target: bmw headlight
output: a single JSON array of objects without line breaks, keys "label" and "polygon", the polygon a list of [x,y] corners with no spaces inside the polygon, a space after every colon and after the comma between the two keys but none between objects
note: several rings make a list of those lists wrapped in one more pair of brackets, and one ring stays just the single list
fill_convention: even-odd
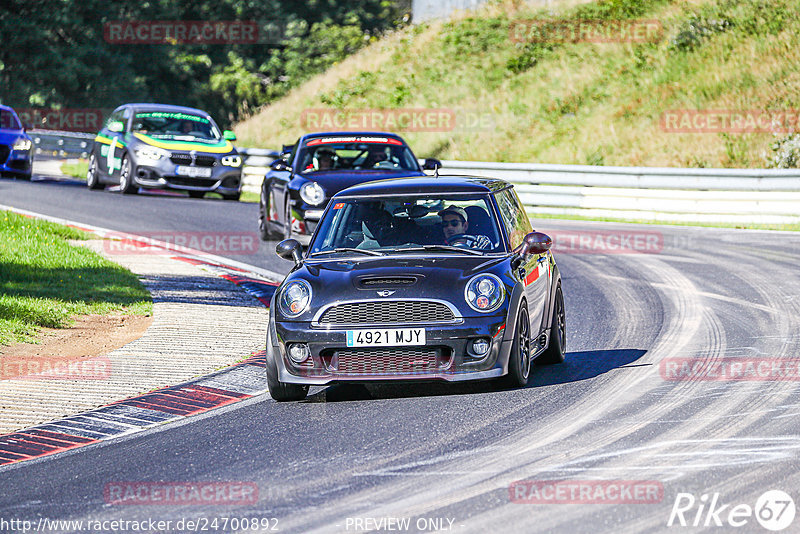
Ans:
[{"label": "bmw headlight", "polygon": [[13,145],[13,150],[18,151],[26,151],[31,149],[32,143],[30,139],[23,138],[19,138]]},{"label": "bmw headlight", "polygon": [[299,316],[309,308],[312,295],[312,291],[310,285],[304,280],[296,280],[287,284],[283,289],[279,298],[279,304],[281,312],[286,316],[292,318]]},{"label": "bmw headlight", "polygon": [[325,198],[325,192],[319,184],[315,182],[307,182],[300,187],[300,197],[307,203],[314,206],[321,204]]},{"label": "bmw headlight", "polygon": [[481,274],[470,279],[465,288],[465,299],[471,308],[476,311],[485,313],[497,310],[504,301],[505,293],[504,285],[497,276],[490,274]]},{"label": "bmw headlight", "polygon": [[169,153],[164,150],[159,149],[154,147],[144,147],[136,150],[137,160],[141,163],[145,163],[148,161],[152,161],[154,162],[169,156]]},{"label": "bmw headlight", "polygon": [[223,166],[236,167],[240,167],[242,164],[242,160],[241,156],[237,155],[229,155],[221,158],[221,162]]}]

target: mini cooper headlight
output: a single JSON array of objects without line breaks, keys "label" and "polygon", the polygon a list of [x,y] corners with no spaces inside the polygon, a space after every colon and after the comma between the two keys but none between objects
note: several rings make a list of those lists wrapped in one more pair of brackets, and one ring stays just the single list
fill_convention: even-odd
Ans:
[{"label": "mini cooper headlight", "polygon": [[305,280],[295,280],[286,285],[282,291],[279,300],[279,305],[282,313],[286,316],[292,318],[299,316],[308,309],[311,301],[312,291],[310,285]]},{"label": "mini cooper headlight", "polygon": [[31,140],[23,138],[19,138],[13,145],[13,150],[20,151],[25,151],[30,150],[32,144]]},{"label": "mini cooper headlight", "polygon": [[229,155],[221,158],[221,162],[223,166],[236,167],[240,167],[242,163],[242,158],[238,155]]},{"label": "mini cooper headlight", "polygon": [[146,163],[146,161],[157,161],[169,155],[166,151],[153,147],[144,147],[136,150],[136,154],[137,158],[140,162]]},{"label": "mini cooper headlight", "polygon": [[505,291],[504,286],[501,281],[497,276],[490,274],[481,274],[470,279],[465,288],[465,299],[470,307],[476,311],[485,313],[497,310],[504,301]]},{"label": "mini cooper headlight", "polygon": [[308,204],[316,206],[322,203],[325,197],[325,192],[319,184],[315,182],[309,182],[302,185],[300,189],[300,197]]}]

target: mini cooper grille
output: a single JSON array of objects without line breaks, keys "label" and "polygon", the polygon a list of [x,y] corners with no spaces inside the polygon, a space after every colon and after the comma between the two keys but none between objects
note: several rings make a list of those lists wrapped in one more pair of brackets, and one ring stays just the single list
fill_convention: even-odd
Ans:
[{"label": "mini cooper grille", "polygon": [[172,152],[170,159],[173,163],[180,165],[193,165],[201,167],[213,167],[216,163],[216,157],[205,155],[196,155],[193,159],[190,153],[178,153]]},{"label": "mini cooper grille", "polygon": [[455,320],[452,310],[442,303],[425,301],[373,301],[369,302],[348,303],[336,305],[325,311],[319,321],[323,324],[390,324],[413,323],[442,322],[451,322]]},{"label": "mini cooper grille", "polygon": [[425,374],[437,371],[439,350],[428,348],[388,348],[384,349],[371,348],[367,349],[352,349],[337,351],[334,356],[338,358],[338,373],[346,375],[401,374]]}]

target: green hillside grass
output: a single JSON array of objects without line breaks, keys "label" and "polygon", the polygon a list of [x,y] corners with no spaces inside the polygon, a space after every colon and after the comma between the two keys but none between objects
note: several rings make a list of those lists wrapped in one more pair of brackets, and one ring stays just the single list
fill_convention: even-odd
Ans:
[{"label": "green hillside grass", "polygon": [[[485,9],[453,21],[419,25],[389,35],[308,82],[235,127],[241,146],[277,147],[295,140],[305,129],[300,119],[305,109],[374,109],[441,108],[453,110],[457,117],[477,115],[485,120],[482,127],[440,132],[401,132],[419,156],[445,159],[576,164],[711,167],[764,167],[776,137],[769,133],[667,133],[659,125],[664,112],[677,109],[780,110],[800,109],[800,0],[718,0],[696,1],[644,0],[607,0],[561,7],[549,12],[532,9],[520,1],[497,2]],[[513,22],[532,18],[613,21],[651,18],[663,23],[663,36],[653,43],[513,43],[509,36]]]}]

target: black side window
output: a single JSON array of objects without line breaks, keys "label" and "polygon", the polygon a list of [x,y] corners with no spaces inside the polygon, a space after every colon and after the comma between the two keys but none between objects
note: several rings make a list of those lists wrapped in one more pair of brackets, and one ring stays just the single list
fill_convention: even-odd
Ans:
[{"label": "black side window", "polygon": [[515,191],[511,188],[501,191],[495,195],[501,216],[509,237],[510,245],[512,250],[517,249],[522,243],[526,235],[532,231],[532,226],[526,212]]}]

